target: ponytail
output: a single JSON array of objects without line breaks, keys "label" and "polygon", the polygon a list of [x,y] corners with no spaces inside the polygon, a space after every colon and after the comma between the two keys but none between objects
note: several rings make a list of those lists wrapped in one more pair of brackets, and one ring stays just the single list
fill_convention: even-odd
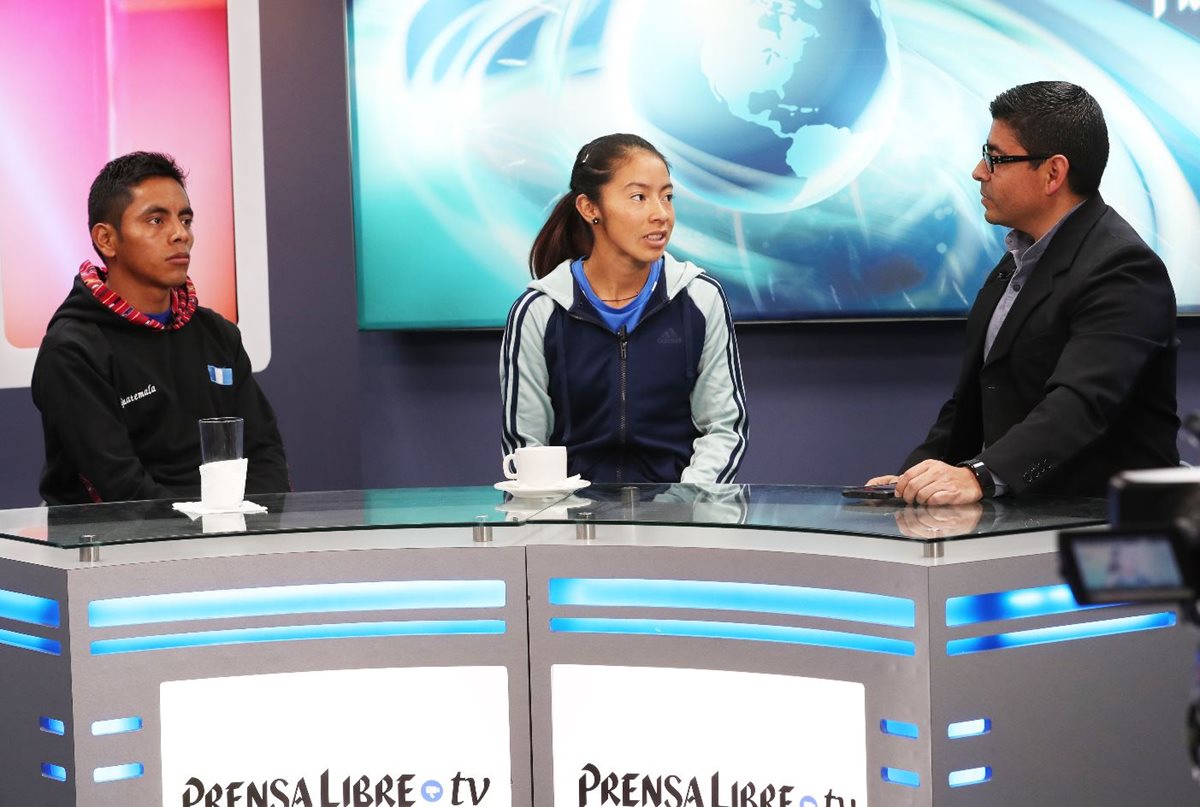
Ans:
[{"label": "ponytail", "polygon": [[542,279],[562,262],[589,255],[594,242],[594,236],[589,224],[585,223],[575,206],[575,194],[568,192],[559,199],[534,241],[529,258],[529,265],[533,278]]}]

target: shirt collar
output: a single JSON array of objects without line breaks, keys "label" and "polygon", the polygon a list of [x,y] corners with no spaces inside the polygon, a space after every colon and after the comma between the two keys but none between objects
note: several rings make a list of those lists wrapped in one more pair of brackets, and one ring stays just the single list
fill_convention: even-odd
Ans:
[{"label": "shirt collar", "polygon": [[1061,228],[1068,218],[1084,204],[1084,200],[1075,205],[1062,216],[1042,237],[1035,242],[1027,233],[1017,230],[1010,230],[1005,237],[1005,245],[1008,251],[1012,254],[1017,266],[1017,273],[1022,272],[1026,266],[1032,267],[1036,265],[1048,247],[1053,237]]}]

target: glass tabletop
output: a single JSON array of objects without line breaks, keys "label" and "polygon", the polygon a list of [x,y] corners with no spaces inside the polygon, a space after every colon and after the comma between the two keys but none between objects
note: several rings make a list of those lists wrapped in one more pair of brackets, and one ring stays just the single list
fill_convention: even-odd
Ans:
[{"label": "glass tabletop", "polygon": [[65,548],[197,538],[221,535],[428,527],[514,526],[527,522],[600,522],[789,530],[929,541],[1078,527],[1105,523],[1105,500],[1026,497],[947,507],[912,507],[892,502],[843,498],[839,487],[771,485],[604,485],[589,486],[572,494],[546,499],[516,499],[491,487],[416,488],[274,494],[248,497],[252,502],[267,507],[267,513],[206,515],[193,519],[173,509],[169,499],[0,511],[0,538]]},{"label": "glass tabletop", "polygon": [[1101,498],[1004,497],[966,505],[928,507],[904,504],[902,500],[874,500],[846,498],[839,487],[776,485],[604,485],[588,486],[530,516],[532,521],[594,522],[753,528],[846,534],[897,539],[933,541],[1089,526],[1106,523],[1107,503]]},{"label": "glass tabletop", "polygon": [[507,495],[491,487],[448,487],[290,493],[247,496],[249,501],[267,507],[266,513],[204,515],[194,519],[173,509],[171,499],[34,508],[0,511],[0,538],[67,548],[204,537],[220,535],[370,529],[489,525],[498,526],[517,525],[531,510],[510,507]]}]

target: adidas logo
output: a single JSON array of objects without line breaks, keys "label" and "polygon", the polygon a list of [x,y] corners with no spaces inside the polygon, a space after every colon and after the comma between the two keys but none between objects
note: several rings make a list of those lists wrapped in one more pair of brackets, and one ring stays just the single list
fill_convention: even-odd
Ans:
[{"label": "adidas logo", "polygon": [[660,334],[656,341],[660,344],[679,344],[683,341],[681,336],[676,332],[674,328],[669,328],[661,334]]}]

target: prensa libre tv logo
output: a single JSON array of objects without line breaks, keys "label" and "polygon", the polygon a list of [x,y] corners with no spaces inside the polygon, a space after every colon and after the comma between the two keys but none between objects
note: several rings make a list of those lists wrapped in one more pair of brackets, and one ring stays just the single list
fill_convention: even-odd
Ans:
[{"label": "prensa libre tv logo", "polygon": [[593,805],[600,807],[857,807],[856,798],[835,794],[830,787],[821,798],[799,794],[793,785],[722,780],[720,772],[714,772],[705,783],[698,777],[686,778],[677,774],[657,775],[628,772],[619,774],[611,771],[602,775],[598,767],[589,763],[583,766],[578,782],[578,807]]},{"label": "prensa libre tv logo", "polygon": [[206,783],[196,777],[188,778],[181,796],[181,807],[415,807],[419,805],[444,805],[476,807],[484,803],[490,789],[490,777],[465,777],[460,770],[446,783],[433,779],[422,779],[415,774],[387,775],[374,779],[366,775],[346,777],[339,782],[331,780],[330,770],[325,770],[316,782],[310,783],[306,777],[293,780],[278,778],[250,782]]}]

